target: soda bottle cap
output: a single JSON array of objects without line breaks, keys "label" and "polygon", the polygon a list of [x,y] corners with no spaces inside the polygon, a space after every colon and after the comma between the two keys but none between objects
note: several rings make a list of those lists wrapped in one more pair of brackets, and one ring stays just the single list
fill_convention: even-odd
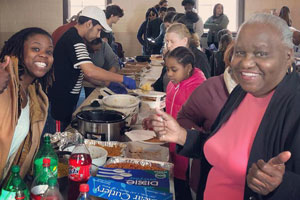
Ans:
[{"label": "soda bottle cap", "polygon": [[48,158],[44,158],[43,161],[43,166],[50,166],[50,162],[52,161]]},{"label": "soda bottle cap", "polygon": [[89,190],[89,185],[87,184],[81,184],[79,190],[81,192],[88,192]]},{"label": "soda bottle cap", "polygon": [[50,142],[50,137],[51,136],[48,135],[44,136],[44,143],[45,143],[49,144]]},{"label": "soda bottle cap", "polygon": [[21,190],[19,190],[16,192],[15,199],[22,200],[20,199],[25,199],[25,196],[23,191]]},{"label": "soda bottle cap", "polygon": [[20,171],[20,167],[17,165],[12,166],[12,169],[11,169],[13,173],[19,173]]},{"label": "soda bottle cap", "polygon": [[21,179],[19,178],[14,178],[13,181],[13,186],[18,187],[21,183]]},{"label": "soda bottle cap", "polygon": [[48,184],[50,186],[55,186],[57,183],[57,179],[53,177],[51,177],[50,179],[49,177]]}]

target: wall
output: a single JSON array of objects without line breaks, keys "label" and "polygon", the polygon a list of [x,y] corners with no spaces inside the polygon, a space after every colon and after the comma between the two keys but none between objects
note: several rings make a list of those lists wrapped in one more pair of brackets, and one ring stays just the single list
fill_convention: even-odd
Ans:
[{"label": "wall", "polygon": [[0,0],[0,47],[2,47],[4,43],[11,35],[20,30],[24,28],[33,26],[40,27],[46,30],[50,33],[62,24],[63,15],[62,8],[62,0]]},{"label": "wall", "polygon": [[288,6],[291,12],[291,18],[293,22],[292,26],[300,30],[300,14],[299,10],[300,6],[300,1],[298,0],[245,0],[245,19],[247,19],[254,13],[260,11],[269,11],[272,9],[276,9],[279,15],[279,12],[282,6]]},{"label": "wall", "polygon": [[[43,28],[51,33],[59,26],[62,24],[63,15],[62,8],[62,0],[0,0],[0,47],[2,47],[4,41],[8,39],[15,32],[25,27],[36,26]],[[113,25],[113,29],[117,40],[122,42],[126,56],[133,56],[141,54],[141,46],[138,42],[136,36],[138,28],[145,18],[146,9],[155,5],[159,0],[112,0],[112,3],[118,4],[124,9],[125,15],[120,20],[117,25]],[[298,29],[300,29],[300,19],[300,12],[296,9],[300,9],[300,0],[245,0],[245,19],[247,19],[254,13],[258,11],[264,11],[272,9],[276,9],[279,11],[282,6],[285,5],[291,9],[291,15],[293,22],[293,26]],[[181,0],[169,0],[169,6],[172,6],[176,8],[179,13],[185,11],[181,5]]]},{"label": "wall", "polygon": [[[142,47],[138,41],[136,36],[139,28],[142,23],[145,19],[145,14],[148,8],[152,7],[160,1],[158,0],[112,0],[112,3],[119,5],[124,11],[124,15],[117,24],[113,25],[113,30],[115,34],[116,40],[121,42],[123,46],[125,52],[125,56],[132,56],[141,55]],[[174,6],[178,12],[185,12],[181,4],[181,0],[169,0],[169,7]]]}]

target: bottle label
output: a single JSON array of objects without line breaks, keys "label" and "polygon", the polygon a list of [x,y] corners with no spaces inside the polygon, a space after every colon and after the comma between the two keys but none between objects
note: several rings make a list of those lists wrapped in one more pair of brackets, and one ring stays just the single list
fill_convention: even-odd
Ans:
[{"label": "bottle label", "polygon": [[[34,177],[36,177],[43,169],[43,161],[44,157],[42,158],[40,158],[34,161]],[[51,159],[50,164],[50,169],[54,176],[57,178],[57,170],[58,164],[57,160],[49,158]]]},{"label": "bottle label", "polygon": [[31,198],[34,200],[40,200],[48,188],[48,185],[38,185],[34,187],[31,190]]},{"label": "bottle label", "polygon": [[[2,189],[1,193],[0,200],[15,200],[16,192],[9,191]],[[31,199],[29,197],[29,192],[26,188],[25,190],[23,190],[25,197],[23,198],[27,200]]]},{"label": "bottle label", "polygon": [[1,193],[0,200],[15,200],[15,194],[17,193],[9,191],[2,189]]},{"label": "bottle label", "polygon": [[71,166],[70,164],[69,169],[69,179],[73,180],[74,181],[84,181],[89,179],[90,178],[91,170],[91,165],[79,166]]}]

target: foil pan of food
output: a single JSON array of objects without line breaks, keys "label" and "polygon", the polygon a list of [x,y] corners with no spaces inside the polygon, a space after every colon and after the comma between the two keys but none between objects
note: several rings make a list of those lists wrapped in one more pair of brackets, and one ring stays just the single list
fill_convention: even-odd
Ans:
[{"label": "foil pan of food", "polygon": [[78,139],[84,137],[77,131],[73,132],[75,133],[71,132],[57,132],[53,134],[45,133],[50,136],[50,140],[52,145],[54,149],[59,149],[57,150],[62,151],[65,147],[70,145],[74,145],[78,143]]},{"label": "foil pan of food", "polygon": [[88,139],[85,139],[84,141],[86,145],[90,145],[99,146],[105,149],[108,153],[108,157],[114,157],[116,156],[121,157],[125,156],[125,150],[127,146],[127,144],[122,142],[114,141],[100,141]]},{"label": "foil pan of food", "polygon": [[126,149],[125,150],[125,157],[132,158],[140,159],[151,160],[167,162],[169,161],[169,149],[166,147],[161,146],[159,145],[155,145],[145,144],[138,142],[129,142]]},{"label": "foil pan of food", "polygon": [[173,164],[168,162],[164,162],[151,160],[139,159],[130,158],[118,157],[113,157],[109,159],[108,160],[104,166],[104,167],[108,168],[135,169],[145,170],[162,171],[166,170],[170,172],[170,174],[173,174]]}]

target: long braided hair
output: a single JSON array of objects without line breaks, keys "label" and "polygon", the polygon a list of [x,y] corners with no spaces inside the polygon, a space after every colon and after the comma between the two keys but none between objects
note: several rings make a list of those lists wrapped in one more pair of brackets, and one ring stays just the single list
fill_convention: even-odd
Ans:
[{"label": "long braided hair", "polygon": [[[36,27],[32,27],[30,28],[26,28],[16,33],[7,40],[4,45],[1,51],[0,56],[0,61],[3,62],[6,55],[9,56],[14,56],[18,58],[19,62],[18,71],[19,69],[19,78],[25,73],[27,69],[24,63],[24,44],[27,39],[32,36],[39,34],[45,35],[52,39],[51,35],[46,31],[40,28]],[[44,91],[47,91],[47,88],[52,85],[52,84],[54,80],[54,70],[52,66],[51,69],[42,77],[35,80],[41,84]]]}]

